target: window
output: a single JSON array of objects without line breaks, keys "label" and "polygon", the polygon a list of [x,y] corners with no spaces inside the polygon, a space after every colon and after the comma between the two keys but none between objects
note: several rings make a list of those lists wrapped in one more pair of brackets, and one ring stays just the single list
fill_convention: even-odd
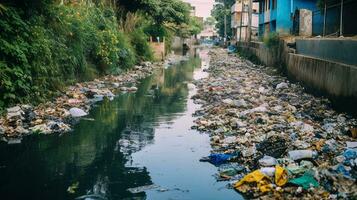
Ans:
[{"label": "window", "polygon": [[262,10],[263,4],[261,1],[259,4],[259,12],[260,14],[264,12],[262,11],[263,9]]},{"label": "window", "polygon": [[272,0],[272,9],[275,9],[277,5],[277,0]]},{"label": "window", "polygon": [[270,0],[265,0],[265,11],[269,10],[268,9],[268,1]]}]

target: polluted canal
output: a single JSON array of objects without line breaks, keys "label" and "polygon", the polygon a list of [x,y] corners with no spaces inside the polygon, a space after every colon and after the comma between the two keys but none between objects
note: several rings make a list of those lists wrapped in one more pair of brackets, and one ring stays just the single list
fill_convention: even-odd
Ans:
[{"label": "polluted canal", "polygon": [[90,114],[74,127],[74,131],[68,134],[47,136],[35,135],[24,138],[20,144],[9,145],[4,143],[0,143],[0,185],[1,199],[114,199],[222,199],[241,199],[240,195],[233,190],[226,188],[226,182],[217,182],[214,176],[217,172],[217,168],[206,163],[199,162],[200,158],[209,154],[211,150],[209,136],[190,129],[195,118],[191,116],[199,106],[193,103],[190,97],[197,93],[192,81],[206,76],[203,68],[208,67],[209,61],[208,50],[198,50],[187,60],[166,68],[158,70],[152,75],[141,82],[136,93],[120,94],[112,101],[105,101],[96,105]]}]

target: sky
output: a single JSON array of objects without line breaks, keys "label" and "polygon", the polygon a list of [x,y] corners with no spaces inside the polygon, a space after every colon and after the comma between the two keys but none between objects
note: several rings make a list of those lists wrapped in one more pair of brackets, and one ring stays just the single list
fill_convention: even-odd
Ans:
[{"label": "sky", "polygon": [[182,0],[185,2],[192,3],[190,4],[196,7],[196,15],[201,17],[205,17],[206,18],[210,16],[210,13],[213,7],[214,0]]}]

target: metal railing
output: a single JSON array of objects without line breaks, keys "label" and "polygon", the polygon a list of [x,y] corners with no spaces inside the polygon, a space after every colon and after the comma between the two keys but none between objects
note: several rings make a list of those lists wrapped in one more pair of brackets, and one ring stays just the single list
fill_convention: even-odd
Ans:
[{"label": "metal railing", "polygon": [[357,14],[357,0],[341,0],[339,1],[327,1],[327,2],[322,9],[313,11],[312,14],[312,27],[313,35],[317,36],[318,35],[325,37],[351,36],[357,35],[357,28],[356,24]]}]

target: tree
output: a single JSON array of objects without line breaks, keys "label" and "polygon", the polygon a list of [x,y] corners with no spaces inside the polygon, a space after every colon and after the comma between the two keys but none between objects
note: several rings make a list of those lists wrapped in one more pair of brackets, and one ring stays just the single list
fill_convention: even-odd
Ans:
[{"label": "tree", "polygon": [[124,14],[127,12],[140,12],[145,15],[149,25],[145,28],[145,32],[152,36],[158,36],[160,37],[169,35],[169,30],[176,31],[176,28],[185,24],[189,24],[190,19],[189,14],[189,6],[185,3],[180,0],[118,0],[118,4],[121,9],[123,9],[118,12],[124,12]]},{"label": "tree", "polygon": [[[217,23],[216,22],[216,27],[218,30],[218,34],[222,37],[224,37],[225,27],[226,27],[228,37],[232,36],[232,32],[230,26],[231,20],[231,16],[230,11],[231,7],[235,2],[235,0],[215,0],[215,4],[211,13],[212,16],[216,19]],[[224,22],[225,14],[226,16],[226,25]]]},{"label": "tree", "polygon": [[209,17],[205,19],[207,20],[204,21],[204,25],[210,26],[214,26],[217,22],[215,18],[213,17]]},{"label": "tree", "polygon": [[189,20],[189,8],[187,4],[179,0],[118,0],[118,4],[120,8],[124,9],[125,12],[135,12],[140,11],[146,14],[153,19],[156,24],[172,23],[177,24],[187,23]]},{"label": "tree", "polygon": [[200,33],[203,29],[203,25],[202,21],[201,21],[196,17],[190,17],[190,19],[188,23],[182,24],[179,26],[173,27],[176,31],[177,35],[178,35],[183,38],[187,38],[193,35],[196,35]]}]

